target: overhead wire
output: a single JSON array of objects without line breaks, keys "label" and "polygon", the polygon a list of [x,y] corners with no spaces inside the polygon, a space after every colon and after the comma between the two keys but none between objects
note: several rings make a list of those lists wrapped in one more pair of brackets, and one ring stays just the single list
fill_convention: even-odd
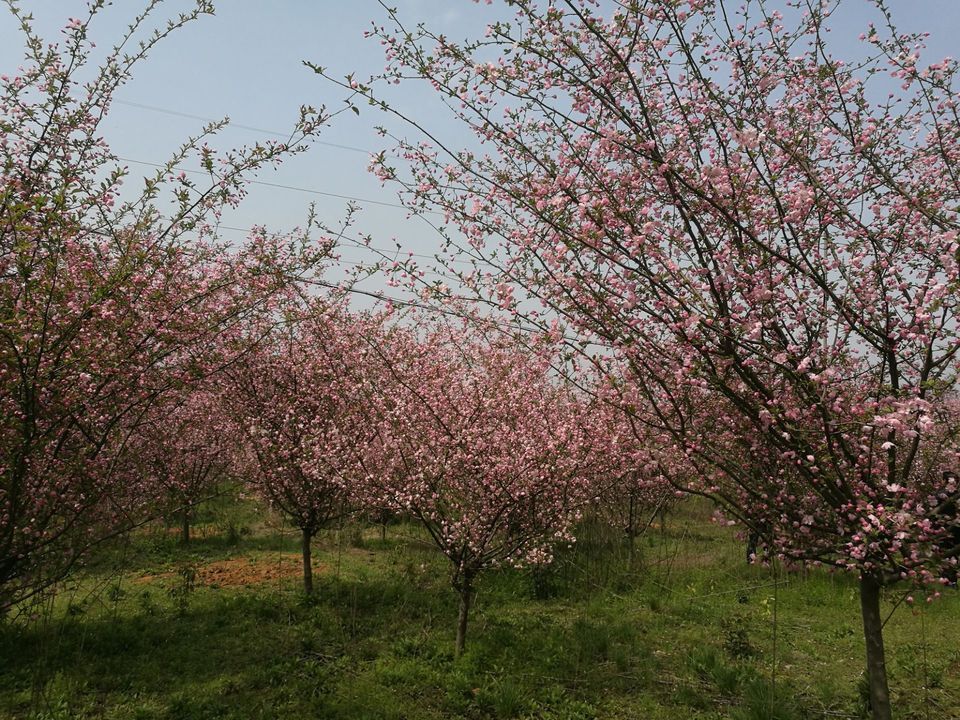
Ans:
[{"label": "overhead wire", "polygon": [[[246,180],[248,184],[335,198],[360,203],[410,210],[410,208],[402,204],[290,185],[259,180]],[[205,116],[138,102],[116,99],[114,103],[138,109],[210,123],[220,122],[223,118],[218,119]],[[376,253],[386,260],[388,254],[401,254],[406,257],[414,257],[426,259],[437,260],[438,256],[411,252],[398,247],[390,249],[373,246],[363,240],[342,234],[337,234],[338,238],[351,242],[354,247]],[[234,122],[228,120],[228,126],[235,128],[277,137],[285,138],[291,134]],[[313,139],[314,144],[370,155],[375,153],[360,147]],[[420,305],[420,303],[405,301],[378,293],[359,291],[360,294],[404,305]],[[168,165],[133,158],[117,157],[119,161],[163,169]],[[436,270],[425,271],[432,275],[455,281],[460,279]],[[251,228],[242,228],[219,224],[217,228],[249,233]],[[179,168],[188,174],[209,175],[206,171]],[[450,262],[468,265],[473,265],[470,261],[449,258]],[[339,260],[343,264],[358,267],[364,264],[351,261]],[[420,209],[421,213],[440,215],[440,212]]]},{"label": "overhead wire", "polygon": [[[313,194],[364,203],[409,210],[407,206],[401,204],[366,198],[362,198],[319,190],[263,181],[252,180],[248,183],[269,187]],[[116,99],[114,103],[149,111],[211,123],[219,122],[218,119],[172,109],[131,101]],[[230,127],[236,128],[278,137],[289,137],[290,133],[284,133],[274,130],[228,121]],[[313,139],[311,143],[370,155],[376,155],[373,151],[354,146]],[[119,160],[159,168],[165,167],[165,165],[146,161],[120,157]],[[190,173],[207,174],[197,170],[185,170]],[[442,214],[434,211],[425,211],[434,214]]]},{"label": "overhead wire", "polygon": [[[325,229],[332,236],[350,243],[349,248],[370,251],[378,254],[384,259],[390,259],[388,255],[398,255],[404,258],[411,257],[432,260],[438,260],[438,256],[404,250],[402,247],[387,248],[369,244],[362,238],[352,236],[330,229]],[[218,224],[218,229],[247,233],[253,232],[253,228],[247,228]],[[470,261],[453,258],[447,258],[448,262],[467,265],[474,265]]]},{"label": "overhead wire", "polygon": [[[323,191],[315,189],[257,180],[246,180],[245,183],[249,184],[269,187],[312,194],[357,202],[363,204],[370,204],[401,209],[409,210],[408,206],[398,203],[393,203],[379,200]],[[166,164],[117,156],[118,161],[162,169],[168,167]],[[178,168],[186,173],[200,175],[208,175],[208,172],[201,170]],[[422,211],[434,214],[442,214],[434,211]]]},{"label": "overhead wire", "polygon": [[[164,114],[211,123],[220,122],[223,118],[218,119],[131,101],[115,99],[112,103]],[[290,137],[290,132],[286,133],[228,121],[230,127],[282,138]],[[359,147],[319,140],[311,140],[314,144],[371,155],[373,152]]]}]

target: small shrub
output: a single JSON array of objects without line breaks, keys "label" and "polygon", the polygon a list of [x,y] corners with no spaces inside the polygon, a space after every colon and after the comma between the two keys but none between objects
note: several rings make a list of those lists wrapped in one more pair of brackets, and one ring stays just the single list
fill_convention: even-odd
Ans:
[{"label": "small shrub", "polygon": [[596,720],[599,716],[596,708],[586,702],[568,697],[563,687],[551,686],[535,702],[530,712],[531,716],[545,720]]},{"label": "small shrub", "polygon": [[721,623],[724,650],[728,656],[736,660],[747,660],[755,657],[757,651],[751,642],[744,618],[737,616],[725,619]]},{"label": "small shrub", "polygon": [[235,546],[239,544],[243,533],[240,527],[235,522],[231,521],[227,525],[224,534],[224,542],[229,546]]},{"label": "small shrub", "polygon": [[[447,675],[444,689],[445,695],[445,704],[448,711],[452,714],[468,714],[476,702],[477,697],[481,690],[482,681],[478,677],[470,668],[457,667]],[[469,652],[462,659],[467,659]]]},{"label": "small shrub", "polygon": [[574,623],[571,629],[573,639],[580,661],[586,663],[605,661],[608,657],[611,644],[610,632],[606,626],[593,624],[579,617]]},{"label": "small shrub", "polygon": [[173,601],[175,609],[178,615],[183,616],[187,613],[191,596],[195,589],[197,573],[196,567],[191,564],[184,564],[178,570],[179,581],[169,591]]},{"label": "small shrub", "polygon": [[62,673],[58,672],[44,685],[42,692],[38,709],[30,716],[31,720],[71,720],[76,717],[81,708],[74,705],[71,699],[81,695],[85,689],[83,686]]},{"label": "small shrub", "polygon": [[36,712],[31,716],[31,720],[71,720],[74,716],[69,704],[65,698],[59,698],[47,704],[48,706],[42,710]]},{"label": "small shrub", "polygon": [[532,597],[538,600],[547,600],[560,596],[561,586],[558,570],[555,564],[550,565],[536,565],[532,567],[528,574],[531,592]]},{"label": "small shrub", "polygon": [[869,680],[865,672],[861,672],[858,677],[856,686],[857,692],[857,703],[859,711],[863,716],[867,716],[870,712],[871,705]]}]

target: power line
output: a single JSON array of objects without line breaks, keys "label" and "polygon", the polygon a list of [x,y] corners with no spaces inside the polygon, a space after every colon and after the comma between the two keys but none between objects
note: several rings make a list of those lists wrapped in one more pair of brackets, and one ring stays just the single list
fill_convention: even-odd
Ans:
[{"label": "power line", "polygon": [[[220,120],[203,116],[135,102],[115,99],[113,103],[164,114],[211,123],[219,122]],[[284,133],[229,121],[229,126],[231,127],[283,138],[289,137],[290,133]],[[316,144],[370,155],[375,153],[358,147],[319,140],[310,141]]]},{"label": "power line", "polygon": [[[401,247],[386,248],[368,244],[365,240],[331,230],[324,229],[330,235],[349,242],[351,248],[378,253],[384,256],[394,254],[431,260],[438,260],[438,256],[412,252],[405,250]],[[217,224],[217,229],[248,233],[252,232],[253,228],[245,228],[221,224]],[[473,266],[471,261],[449,258],[449,262]],[[383,259],[390,259],[388,256]]]},{"label": "power line", "polygon": [[[401,209],[410,210],[407,206],[401,204],[367,198],[363,198],[302,187],[256,180],[246,180],[245,183],[317,195],[358,202],[364,204],[370,204]],[[131,163],[158,168],[167,168],[168,165],[122,157],[116,158],[123,162]],[[205,171],[186,169],[182,170],[187,173],[201,175],[209,175]],[[435,211],[422,210],[421,212],[438,215],[443,214]]]}]

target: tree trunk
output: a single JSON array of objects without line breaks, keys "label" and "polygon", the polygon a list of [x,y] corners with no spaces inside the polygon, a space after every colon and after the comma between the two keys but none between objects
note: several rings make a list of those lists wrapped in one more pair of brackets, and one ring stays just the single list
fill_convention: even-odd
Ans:
[{"label": "tree trunk", "polygon": [[381,541],[383,543],[385,543],[386,539],[386,527],[387,523],[383,522],[380,527],[380,531]]},{"label": "tree trunk", "polygon": [[455,649],[455,657],[459,658],[464,651],[469,611],[472,598],[472,581],[465,577],[459,589],[460,596],[460,600]]},{"label": "tree trunk", "polygon": [[759,534],[756,530],[750,529],[749,531],[746,550],[746,560],[747,564],[753,564],[757,561],[756,554],[759,543]]},{"label": "tree trunk", "polygon": [[312,533],[306,529],[302,529],[302,546],[303,568],[303,579],[304,591],[308,596],[313,594],[313,578],[311,554],[311,545]]},{"label": "tree trunk", "polygon": [[874,720],[891,720],[892,716],[888,686],[882,630],[883,621],[880,610],[880,594],[881,586],[876,577],[869,574],[862,574],[860,581],[860,598],[866,650],[867,676],[871,709]]},{"label": "tree trunk", "polygon": [[190,513],[189,508],[186,508],[182,511],[181,540],[184,545],[190,544]]}]

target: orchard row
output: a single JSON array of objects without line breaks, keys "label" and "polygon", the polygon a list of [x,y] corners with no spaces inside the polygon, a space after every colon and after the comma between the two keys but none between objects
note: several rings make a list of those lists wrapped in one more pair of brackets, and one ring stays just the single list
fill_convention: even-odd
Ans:
[{"label": "orchard row", "polygon": [[[957,578],[960,441],[960,180],[955,60],[922,61],[926,35],[899,32],[882,1],[854,60],[839,59],[828,39],[835,9],[823,3],[748,1],[735,11],[706,0],[618,2],[606,15],[593,0],[512,1],[513,21],[492,21],[483,37],[456,42],[423,26],[411,31],[393,10],[368,33],[385,47],[386,70],[365,80],[325,76],[348,94],[343,109],[374,108],[416,136],[374,157],[373,170],[398,189],[411,212],[442,216],[441,284],[412,258],[359,267],[349,281],[330,283],[322,272],[336,261],[333,239],[315,240],[314,226],[285,237],[257,228],[240,248],[217,240],[220,213],[241,201],[248,174],[301,150],[336,113],[305,107],[288,140],[218,154],[207,142],[219,124],[190,140],[141,188],[123,189],[126,173],[99,137],[98,125],[136,62],[169,32],[211,9],[206,1],[127,52],[145,19],[140,18],[88,81],[90,19],[71,20],[55,47],[37,38],[21,14],[29,60],[18,75],[0,80],[3,168],[0,216],[0,434],[0,603],[7,608],[56,583],[94,545],[143,521],[161,486],[182,489],[228,471],[242,477],[303,530],[306,572],[312,533],[346,507],[416,516],[449,560],[461,603],[458,648],[463,645],[473,580],[489,566],[548,562],[555,545],[572,542],[579,512],[609,495],[699,493],[749,530],[752,545],[783,561],[819,563],[858,575],[871,706],[876,720],[891,718],[879,598],[883,588],[902,582],[923,588],[931,598]],[[387,103],[386,85],[426,81],[484,152],[458,148],[432,135],[429,121]],[[353,280],[383,272],[424,311],[353,312],[347,302]],[[195,182],[178,169],[191,158],[209,178]]]}]

